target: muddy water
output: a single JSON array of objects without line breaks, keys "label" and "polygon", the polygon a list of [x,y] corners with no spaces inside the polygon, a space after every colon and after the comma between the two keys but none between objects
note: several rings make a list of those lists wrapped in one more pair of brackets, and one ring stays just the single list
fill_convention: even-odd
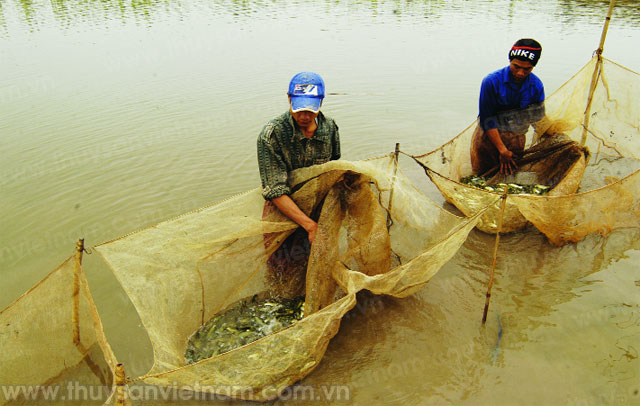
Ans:
[{"label": "muddy water", "polygon": [[[467,126],[477,114],[477,95],[483,75],[506,64],[507,49],[518,37],[531,36],[541,41],[545,53],[536,69],[549,94],[587,62],[598,43],[607,3],[602,1],[543,0],[534,2],[500,1],[259,2],[58,2],[6,0],[0,3],[0,137],[2,141],[0,188],[0,307],[6,306],[70,255],[79,236],[91,246],[259,185],[254,141],[263,123],[286,109],[285,87],[291,75],[302,70],[316,70],[324,76],[329,93],[322,109],[339,123],[344,159],[356,159],[388,153],[398,141],[406,152],[423,153],[442,144]],[[550,246],[537,231],[503,237],[487,326],[480,326],[493,238],[474,231],[458,253],[421,292],[404,300],[362,295],[358,306],[345,319],[320,366],[297,387],[313,390],[317,404],[452,404],[640,404],[638,348],[640,325],[637,231],[625,230],[558,248]],[[151,347],[131,304],[97,255],[86,255],[84,264],[111,344],[132,377],[146,372],[152,363]],[[604,55],[638,72],[640,56],[635,50],[640,35],[640,11],[637,1],[617,1]],[[298,399],[306,392],[288,392],[278,404]],[[441,200],[428,186],[423,185],[432,198]]]}]

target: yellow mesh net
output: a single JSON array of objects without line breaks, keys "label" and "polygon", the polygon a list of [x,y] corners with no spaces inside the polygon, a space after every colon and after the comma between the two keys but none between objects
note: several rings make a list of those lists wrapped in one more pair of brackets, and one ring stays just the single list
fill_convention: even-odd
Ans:
[{"label": "yellow mesh net", "polygon": [[[640,92],[640,75],[603,58],[599,60],[597,55],[572,78],[545,101],[546,118],[534,126],[526,138],[538,141],[545,132],[562,133],[570,139],[587,147],[591,154],[588,162],[579,160],[568,170],[564,179],[552,192],[545,196],[527,195],[508,195],[502,232],[514,231],[531,223],[548,237],[549,241],[557,245],[579,241],[590,233],[597,232],[605,235],[613,229],[623,227],[637,227],[640,223],[639,185],[640,179],[640,161],[638,155],[640,148],[640,108],[635,98]],[[414,158],[428,169],[428,174],[446,199],[455,205],[466,215],[473,215],[490,203],[496,194],[459,183],[461,177],[472,174],[469,152],[476,123],[474,123],[456,137],[436,150]],[[481,217],[478,228],[487,232],[496,232],[499,208],[495,205]]]},{"label": "yellow mesh net", "polygon": [[184,354],[188,337],[208,320],[242,300],[256,295],[267,296],[278,293],[282,286],[273,286],[267,260],[298,226],[275,210],[263,217],[264,200],[257,189],[96,247],[108,263],[134,304],[149,335],[154,351],[154,366],[141,379],[148,383],[165,386],[198,384],[195,390],[222,394],[237,398],[259,400],[271,399],[313,370],[321,360],[329,341],[337,332],[342,316],[356,304],[356,293],[362,289],[400,297],[410,295],[425,285],[438,269],[452,257],[480,218],[461,218],[449,213],[423,196],[395,165],[394,155],[361,162],[336,161],[295,171],[290,180],[296,191],[292,197],[306,214],[319,212],[319,229],[310,251],[305,279],[294,278],[306,293],[305,317],[290,327],[223,354],[187,366]]},{"label": "yellow mesh net", "polygon": [[115,404],[114,387],[114,373],[117,361],[104,335],[101,322],[89,290],[84,272],[72,256],[13,303],[0,312],[0,382],[3,387],[0,405],[47,404]]}]

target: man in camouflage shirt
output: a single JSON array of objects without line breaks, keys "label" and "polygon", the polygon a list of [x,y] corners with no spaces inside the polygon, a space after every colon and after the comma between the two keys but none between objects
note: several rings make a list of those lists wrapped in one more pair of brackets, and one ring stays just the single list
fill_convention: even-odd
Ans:
[{"label": "man in camouflage shirt", "polygon": [[290,110],[267,123],[258,137],[257,145],[258,161],[264,197],[266,201],[265,213],[269,210],[269,206],[274,205],[285,215],[307,231],[309,244],[313,242],[317,228],[317,223],[304,213],[290,197],[291,190],[288,184],[288,172],[297,169],[340,159],[340,147],[338,127],[334,121],[321,113],[320,109],[325,93],[324,82],[320,76],[311,72],[303,72],[294,76],[290,82],[288,93]]}]

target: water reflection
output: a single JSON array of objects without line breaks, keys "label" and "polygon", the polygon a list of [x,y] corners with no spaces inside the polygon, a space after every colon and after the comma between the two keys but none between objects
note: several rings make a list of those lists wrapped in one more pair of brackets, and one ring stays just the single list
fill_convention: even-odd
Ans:
[{"label": "water reflection", "polygon": [[7,29],[6,22],[3,9],[3,3],[4,2],[0,1],[0,32],[3,32],[1,33],[5,34],[7,33]]},{"label": "water reflection", "polygon": [[[208,8],[216,14],[232,16],[236,22],[257,18],[266,19],[287,15],[292,19],[307,17],[312,14],[325,17],[340,16],[348,17],[368,15],[374,21],[382,19],[386,22],[409,23],[422,23],[437,20],[444,16],[459,15],[469,18],[504,13],[508,20],[514,20],[516,13],[530,8],[545,9],[567,25],[576,25],[576,16],[580,16],[580,22],[601,25],[608,9],[609,0],[549,0],[531,5],[515,0],[495,0],[448,2],[429,0],[419,2],[404,0],[341,1],[337,0],[313,1],[277,1],[226,0],[209,3],[195,3],[187,4],[172,0],[132,0],[128,2],[113,0],[90,0],[81,2],[65,0],[52,0],[46,3],[32,0],[15,0],[5,2],[14,6],[25,28],[31,31],[39,29],[41,24],[48,24],[51,13],[62,27],[69,28],[77,24],[90,23],[96,25],[109,20],[143,22],[150,25],[159,20],[165,12],[184,16],[192,13],[201,7]],[[613,24],[618,22],[632,26],[640,26],[640,4],[635,0],[618,0],[614,11]],[[5,15],[7,7],[0,1],[0,26],[6,31]]]},{"label": "water reflection", "polygon": [[25,21],[30,24],[35,21],[34,20],[35,11],[34,9],[33,2],[30,0],[21,0],[20,5],[24,14],[25,20]]},{"label": "water reflection", "polygon": [[[82,2],[63,0],[51,0],[45,3],[32,0],[17,0],[15,6],[18,11],[19,17],[31,31],[39,29],[41,24],[47,24],[51,14],[63,28],[69,28],[77,24],[91,23],[96,25],[108,20],[118,20],[122,21],[133,20],[137,22],[145,22],[149,24],[155,21],[158,14],[175,7],[178,11],[182,9],[181,4],[175,1],[141,0],[133,0],[128,2],[113,0],[91,0]],[[0,6],[0,21],[4,20],[4,10]]]},{"label": "water reflection", "polygon": [[[564,23],[573,23],[573,16],[577,13],[595,24],[602,24],[608,10],[609,4],[609,0],[562,0],[557,2],[559,3],[559,11],[558,16],[562,17]],[[640,26],[640,3],[636,0],[617,0],[615,6],[612,18],[613,23],[617,20],[624,21],[626,25],[636,26]]]}]

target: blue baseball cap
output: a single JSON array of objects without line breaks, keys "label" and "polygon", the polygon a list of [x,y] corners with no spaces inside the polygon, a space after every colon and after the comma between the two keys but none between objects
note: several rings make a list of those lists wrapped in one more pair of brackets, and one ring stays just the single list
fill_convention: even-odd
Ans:
[{"label": "blue baseball cap", "polygon": [[291,79],[287,93],[291,98],[291,108],[293,112],[305,111],[311,111],[315,113],[319,112],[321,103],[325,95],[325,87],[323,79],[317,74],[312,72],[302,72],[297,74]]}]

